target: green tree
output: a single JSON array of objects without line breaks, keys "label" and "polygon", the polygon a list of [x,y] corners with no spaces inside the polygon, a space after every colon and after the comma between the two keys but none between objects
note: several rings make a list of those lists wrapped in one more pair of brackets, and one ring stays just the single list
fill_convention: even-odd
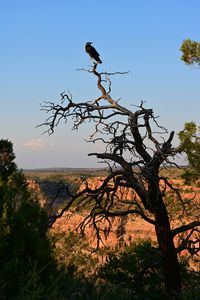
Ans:
[{"label": "green tree", "polygon": [[12,143],[7,140],[1,140],[0,147],[0,171],[1,181],[7,181],[8,177],[14,172],[16,171],[16,166],[14,162],[15,156],[15,155],[13,151],[13,147]]},{"label": "green tree", "polygon": [[186,183],[189,184],[196,181],[200,176],[200,127],[199,127],[192,121],[193,122],[189,122],[185,123],[184,129],[179,133],[179,136],[181,143],[180,147],[182,152],[183,150],[187,155],[189,166],[190,167],[184,171],[183,178],[184,178]]},{"label": "green tree", "polygon": [[[14,161],[15,157],[11,141],[1,139],[0,142],[0,263],[1,267],[0,272],[0,298],[10,299],[18,294],[22,288],[23,279],[30,275],[31,270],[37,271],[40,278],[40,283],[44,286],[49,284],[49,276],[51,276],[52,266],[53,261],[51,255],[50,245],[46,235],[47,231],[47,215],[36,200],[32,198],[31,194],[28,189],[24,175],[17,167]],[[35,286],[31,286],[32,292]]]},{"label": "green tree", "polygon": [[182,60],[188,65],[195,65],[200,66],[200,42],[197,42],[189,39],[185,39],[182,44],[180,50],[182,51],[182,55],[181,60]]},{"label": "green tree", "polygon": [[111,283],[123,285],[132,289],[138,292],[144,291],[145,287],[152,289],[153,287],[158,290],[158,286],[162,284],[162,279],[163,277],[161,263],[162,259],[158,250],[151,245],[150,241],[144,241],[140,243],[131,242],[130,246],[126,246],[122,251],[112,251],[108,252],[107,259],[105,264],[99,268],[99,275],[100,277],[110,281]]},{"label": "green tree", "polygon": [[[130,299],[147,299],[151,300],[162,299],[170,299],[162,288],[164,276],[163,271],[163,264],[162,257],[157,248],[153,247],[150,241],[141,241],[139,242],[132,242],[129,246],[125,246],[123,250],[118,251],[112,250],[108,252],[105,264],[99,267],[98,272],[98,277],[103,279],[103,283],[111,283],[113,291],[117,287],[122,290],[126,288],[132,291],[132,295],[138,295]],[[187,260],[183,260],[180,264],[180,269],[183,281],[184,297],[180,299],[198,299],[198,297],[200,290],[198,286],[198,282],[200,278],[200,273],[196,273],[188,270]]]}]

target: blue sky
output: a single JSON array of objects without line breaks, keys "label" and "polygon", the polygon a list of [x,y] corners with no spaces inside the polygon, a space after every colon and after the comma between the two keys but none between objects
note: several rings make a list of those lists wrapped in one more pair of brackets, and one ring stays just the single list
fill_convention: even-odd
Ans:
[{"label": "blue sky", "polygon": [[60,100],[60,93],[69,89],[75,101],[91,100],[98,96],[94,80],[89,74],[75,70],[79,68],[88,68],[90,61],[84,50],[85,42],[92,41],[100,54],[103,63],[98,69],[102,71],[132,71],[127,75],[113,79],[112,92],[113,97],[122,98],[121,104],[128,105],[139,105],[141,99],[146,101],[146,107],[152,107],[156,115],[160,115],[159,122],[170,130],[175,130],[177,134],[183,127],[185,122],[193,120],[199,124],[200,100],[200,69],[188,67],[180,60],[181,53],[179,49],[183,40],[187,38],[200,41],[200,0],[170,0],[166,1],[154,0],[114,0],[106,1],[86,0],[82,1],[54,0],[0,0],[0,35],[1,39],[0,76],[0,136],[13,142],[16,155],[16,161],[21,168],[56,167],[97,167],[96,158],[87,157],[87,153],[98,150],[98,146],[87,144],[84,140],[90,134],[90,129],[86,126],[81,128],[80,132],[72,132],[70,125],[62,124],[52,136],[42,135],[43,129],[34,127],[44,121],[46,115],[40,111],[40,102],[51,100],[56,102]]}]

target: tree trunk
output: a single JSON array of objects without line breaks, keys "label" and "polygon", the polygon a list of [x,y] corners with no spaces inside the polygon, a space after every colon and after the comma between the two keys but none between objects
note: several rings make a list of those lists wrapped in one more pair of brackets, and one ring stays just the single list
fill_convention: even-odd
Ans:
[{"label": "tree trunk", "polygon": [[154,187],[151,194],[151,204],[152,208],[155,218],[156,223],[155,227],[157,239],[158,241],[159,247],[163,256],[164,264],[164,269],[165,283],[167,290],[169,294],[179,294],[181,290],[181,280],[180,276],[179,265],[176,251],[172,235],[167,211],[165,205],[163,201],[162,195],[159,190],[159,188]]}]

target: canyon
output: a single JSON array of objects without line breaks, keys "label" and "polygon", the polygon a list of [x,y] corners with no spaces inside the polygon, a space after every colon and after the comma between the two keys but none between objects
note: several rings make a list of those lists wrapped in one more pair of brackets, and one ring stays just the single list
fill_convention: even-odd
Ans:
[{"label": "canyon", "polygon": [[[117,246],[121,247],[125,244],[129,244],[131,241],[146,240],[150,240],[156,244],[156,239],[154,226],[138,216],[128,215],[130,216],[111,217],[111,228],[108,235],[107,224],[103,219],[100,226],[101,240],[100,246],[104,246],[113,248]],[[171,183],[175,189],[179,189],[181,196],[185,203],[187,203],[189,209],[189,213],[187,216],[183,213],[182,218],[181,216],[182,212],[180,211],[182,207],[180,201],[174,193],[171,193],[169,187],[167,187],[168,191],[165,193],[174,198],[172,202],[168,207],[173,211],[176,207],[175,219],[172,218],[171,223],[172,228],[175,228],[180,225],[188,223],[193,220],[199,220],[200,192],[200,187],[193,187],[184,185],[183,180],[179,179],[173,179]],[[52,213],[54,214],[59,212],[68,200],[68,196],[64,188],[61,188],[61,193],[56,193],[56,189],[58,189],[58,183],[41,180],[28,179],[27,181],[31,190],[37,193],[41,206],[47,209],[49,214]],[[87,214],[87,211],[78,212],[69,210],[62,215],[62,217],[57,219],[53,225],[52,230],[58,232],[67,232],[69,231],[80,232],[80,226]],[[96,232],[94,227],[90,222],[84,230],[90,245],[95,248],[97,244]],[[117,196],[120,198],[130,200],[135,198],[136,196],[133,190],[125,188],[119,188]],[[101,185],[104,177],[87,178],[87,183],[90,188],[95,189]],[[81,191],[85,186],[85,181],[80,178],[76,178],[76,184]],[[175,239],[176,247],[180,243],[179,239]],[[50,210],[48,205],[54,203],[54,207]],[[164,182],[160,182],[164,190]],[[185,251],[181,251],[181,255],[185,255]]]}]

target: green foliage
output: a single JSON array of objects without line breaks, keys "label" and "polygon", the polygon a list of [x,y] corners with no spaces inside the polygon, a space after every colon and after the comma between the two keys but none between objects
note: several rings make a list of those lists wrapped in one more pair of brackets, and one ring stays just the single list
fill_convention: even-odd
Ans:
[{"label": "green foliage", "polygon": [[200,42],[193,41],[189,39],[185,39],[182,44],[180,49],[182,52],[183,53],[181,59],[182,60],[188,65],[196,65],[200,66]]},{"label": "green foliage", "polygon": [[190,264],[187,256],[184,257],[180,257],[180,265],[179,263],[180,268],[182,283],[182,295],[181,300],[199,300],[200,292],[200,288],[199,284],[200,280],[200,272],[198,271],[194,271],[191,267],[190,269]]},{"label": "green foliage", "polygon": [[67,270],[68,273],[72,273],[77,276],[87,277],[93,274],[96,266],[98,264],[98,260],[97,255],[90,255],[94,250],[88,243],[87,237],[74,232],[69,230],[68,232],[60,232],[52,233],[51,238],[53,241],[54,246],[55,244],[54,251],[54,255],[57,262],[58,268],[61,270]]},{"label": "green foliage", "polygon": [[[48,237],[47,232],[47,214],[40,206],[37,200],[32,195],[28,189],[24,175],[17,167],[14,161],[15,156],[12,147],[12,143],[7,140],[0,140],[0,263],[1,267],[0,272],[0,300],[34,300],[38,299],[51,300],[85,299],[85,293],[91,296],[90,300],[95,298],[91,295],[94,291],[90,283],[82,282],[82,278],[77,277],[77,280],[74,276],[75,271],[73,267],[64,269],[64,267],[59,270],[57,268],[52,249],[53,243]],[[68,252],[72,250],[73,244],[69,242]],[[87,262],[84,260],[78,263],[83,266]],[[66,257],[69,254],[65,253]]]},{"label": "green foliage", "polygon": [[108,255],[107,263],[99,269],[99,273],[98,276],[111,283],[115,285],[119,285],[125,288],[131,289],[135,293],[145,295],[147,296],[151,291],[155,298],[150,299],[160,299],[156,297],[162,285],[163,276],[162,265],[162,261],[160,253],[157,249],[153,247],[149,241],[144,241],[140,243],[133,243],[129,246],[126,246],[124,250],[120,252],[110,252]]},{"label": "green foliage", "polygon": [[4,139],[0,140],[0,179],[3,180],[7,180],[8,176],[14,172],[16,171],[16,166],[14,162],[12,161],[15,159],[15,155],[13,151],[13,147],[12,143],[7,140],[2,140]]},{"label": "green foliage", "polygon": [[32,198],[31,194],[27,188],[25,177],[13,161],[15,157],[12,147],[12,143],[7,140],[0,140],[0,226],[0,266],[1,264],[0,275],[1,293],[6,299],[10,299],[19,294],[21,286],[22,278],[25,278],[32,270],[31,266],[36,264],[38,269],[41,270],[41,285],[45,286],[49,283],[49,279],[54,269],[49,240],[46,235],[47,229],[47,215],[36,200]]},{"label": "green foliage", "polygon": [[[141,241],[136,243],[132,243],[130,246],[126,246],[124,250],[118,251],[113,251],[108,253],[107,262],[99,268],[97,276],[100,280],[99,284],[104,287],[107,296],[110,292],[110,298],[99,298],[102,299],[132,299],[143,300],[143,299],[154,300],[159,299],[174,300],[178,298],[169,296],[164,288],[163,281],[164,283],[164,274],[163,270],[162,257],[159,249],[153,247],[150,241]],[[180,269],[183,287],[181,299],[184,300],[195,300],[199,299],[200,290],[198,283],[200,279],[200,272],[189,271],[189,267],[186,260],[180,262]]]},{"label": "green foliage", "polygon": [[193,122],[186,122],[185,125],[184,129],[179,133],[179,137],[181,142],[180,148],[181,146],[181,151],[183,151],[187,154],[189,165],[189,169],[185,170],[183,175],[182,176],[185,180],[185,184],[189,184],[193,181],[196,181],[200,176],[200,128]]}]

